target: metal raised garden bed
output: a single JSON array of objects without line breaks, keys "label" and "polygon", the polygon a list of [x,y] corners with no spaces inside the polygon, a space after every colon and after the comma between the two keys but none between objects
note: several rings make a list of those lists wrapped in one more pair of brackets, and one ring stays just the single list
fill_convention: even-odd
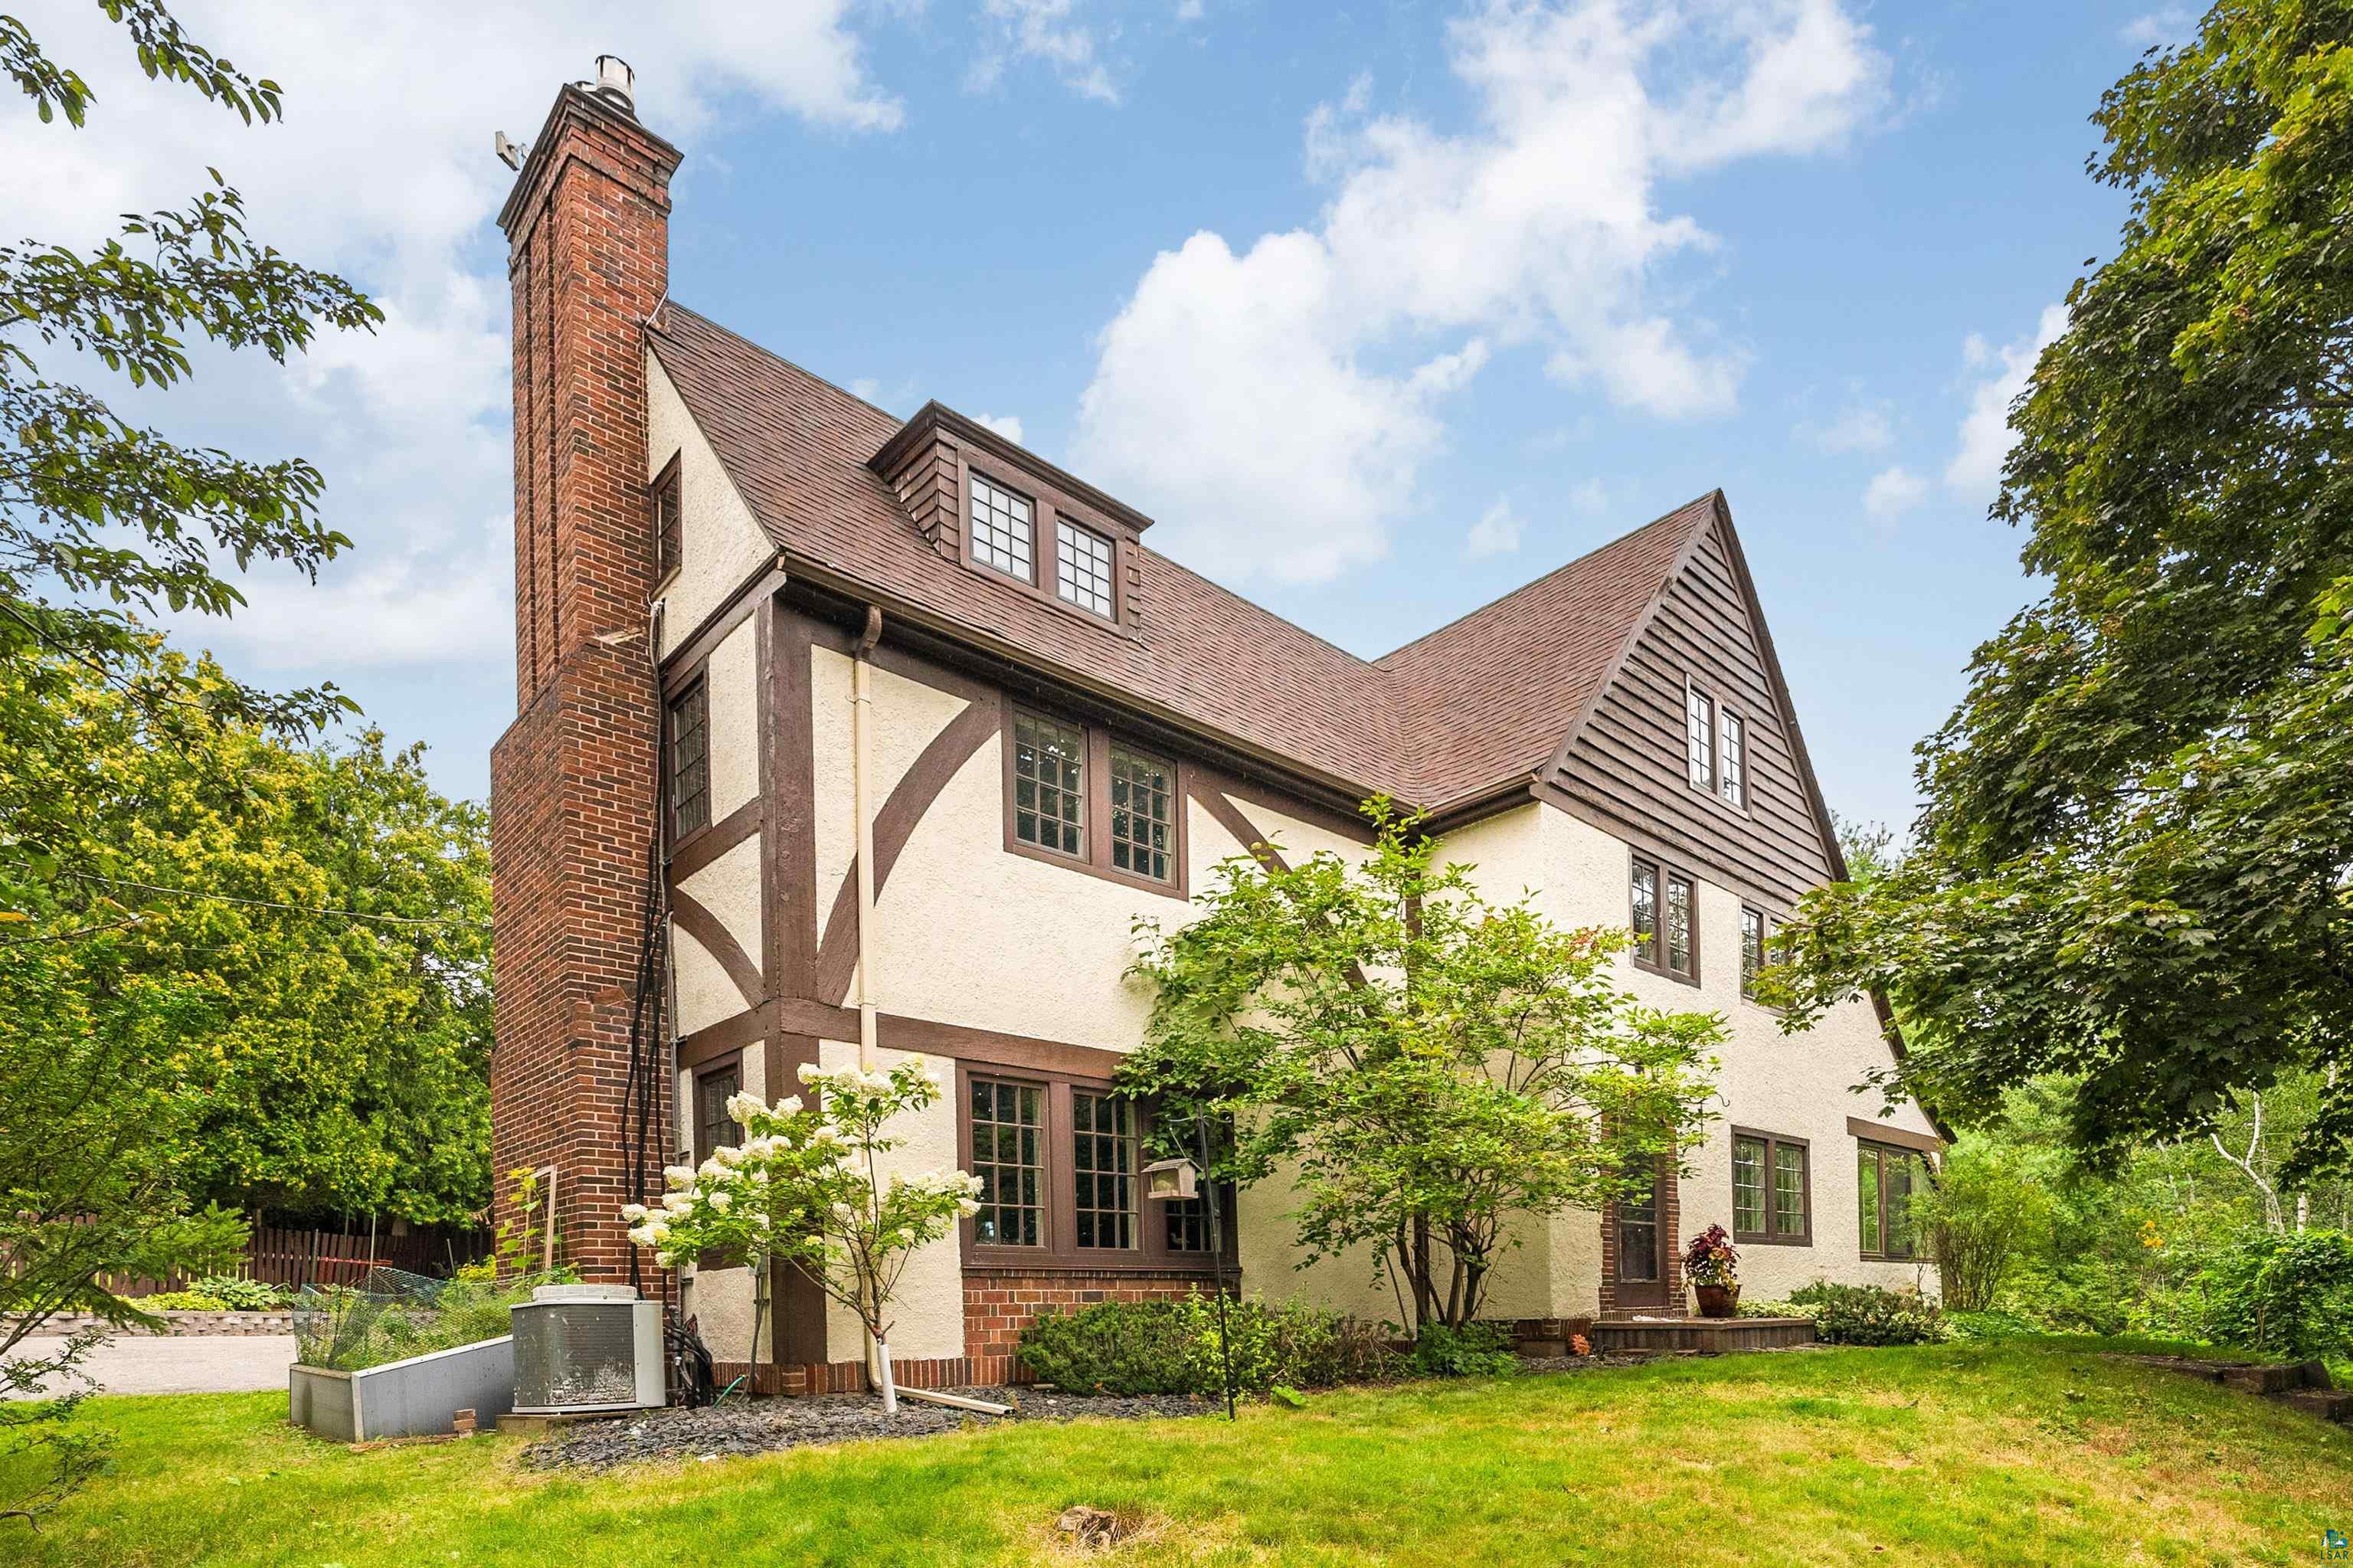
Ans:
[{"label": "metal raised garden bed", "polygon": [[459,1410],[473,1409],[480,1427],[486,1430],[512,1408],[514,1385],[512,1338],[501,1337],[438,1351],[353,1372],[296,1364],[290,1371],[290,1420],[319,1436],[344,1443],[449,1433]]}]

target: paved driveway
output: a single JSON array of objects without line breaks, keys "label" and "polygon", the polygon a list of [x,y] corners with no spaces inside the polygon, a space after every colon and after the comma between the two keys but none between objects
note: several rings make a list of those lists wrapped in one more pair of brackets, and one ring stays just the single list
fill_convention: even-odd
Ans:
[{"label": "paved driveway", "polygon": [[[156,1336],[127,1334],[111,1338],[93,1351],[84,1364],[109,1394],[212,1393],[284,1390],[297,1350],[294,1336]],[[16,1353],[34,1357],[53,1353],[63,1340],[37,1335],[24,1341]]]}]

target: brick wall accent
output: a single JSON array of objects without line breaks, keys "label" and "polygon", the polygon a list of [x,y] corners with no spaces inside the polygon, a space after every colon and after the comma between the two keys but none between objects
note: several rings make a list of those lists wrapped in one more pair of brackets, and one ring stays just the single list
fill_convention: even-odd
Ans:
[{"label": "brick wall accent", "polygon": [[[623,1098],[654,803],[660,706],[645,634],[655,567],[646,481],[645,323],[666,292],[668,184],[680,154],[617,104],[567,86],[557,101],[500,217],[512,244],[518,718],[491,752],[491,799],[496,972],[491,1091],[495,1170],[558,1166],[554,1202],[564,1255],[591,1280],[626,1279],[630,1252],[617,1211],[626,1200]],[[663,1134],[649,1140],[655,1164],[671,1140]]]},{"label": "brick wall accent", "polygon": [[1029,1372],[1017,1361],[1020,1330],[1043,1311],[1072,1308],[1104,1300],[1142,1300],[1212,1288],[1213,1277],[1196,1270],[1128,1271],[1092,1274],[1056,1271],[1030,1273],[968,1267],[964,1273],[965,1363],[977,1383],[998,1384],[1031,1381]]},{"label": "brick wall accent", "polygon": [[[1672,1170],[1672,1155],[1662,1157],[1669,1168],[1662,1187],[1658,1221],[1663,1253],[1662,1268],[1667,1300],[1662,1308],[1628,1308],[1652,1311],[1681,1311],[1684,1307],[1681,1258],[1682,1252],[1680,1192],[1681,1180]],[[1617,1291],[1618,1242],[1618,1207],[1614,1202],[1604,1204],[1600,1217],[1601,1266],[1599,1287],[1599,1312],[1603,1319],[1618,1315],[1620,1310]]]}]

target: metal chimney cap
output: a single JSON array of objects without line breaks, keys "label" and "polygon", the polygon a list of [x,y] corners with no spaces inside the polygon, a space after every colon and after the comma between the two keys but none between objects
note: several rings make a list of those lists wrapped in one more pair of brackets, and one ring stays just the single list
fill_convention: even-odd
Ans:
[{"label": "metal chimney cap", "polygon": [[634,70],[627,62],[616,55],[605,54],[597,57],[595,90],[602,96],[617,101],[621,108],[634,111]]}]

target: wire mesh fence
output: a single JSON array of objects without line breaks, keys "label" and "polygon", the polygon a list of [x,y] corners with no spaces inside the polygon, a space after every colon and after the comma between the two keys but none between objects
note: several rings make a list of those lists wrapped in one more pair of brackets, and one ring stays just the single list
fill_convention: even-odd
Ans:
[{"label": "wire mesh fence", "polygon": [[343,1371],[354,1371],[508,1334],[510,1306],[530,1300],[533,1288],[574,1277],[567,1269],[513,1276],[499,1279],[438,1279],[394,1267],[377,1266],[352,1285],[307,1286],[295,1296],[293,1323],[301,1364]]}]

